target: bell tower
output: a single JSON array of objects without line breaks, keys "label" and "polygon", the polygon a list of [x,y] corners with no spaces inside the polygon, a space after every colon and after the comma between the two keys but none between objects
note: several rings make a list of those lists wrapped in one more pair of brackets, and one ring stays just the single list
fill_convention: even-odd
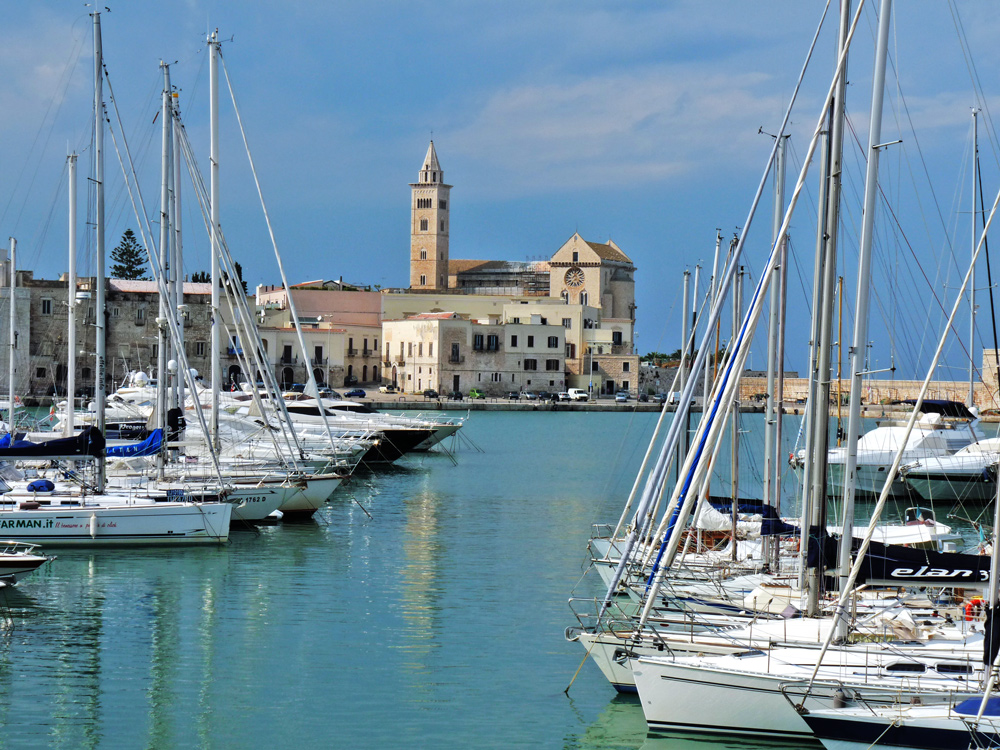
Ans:
[{"label": "bell tower", "polygon": [[410,288],[420,290],[445,290],[448,286],[449,241],[449,202],[451,185],[445,184],[433,141],[431,140],[416,183],[411,183],[411,239],[410,262]]}]

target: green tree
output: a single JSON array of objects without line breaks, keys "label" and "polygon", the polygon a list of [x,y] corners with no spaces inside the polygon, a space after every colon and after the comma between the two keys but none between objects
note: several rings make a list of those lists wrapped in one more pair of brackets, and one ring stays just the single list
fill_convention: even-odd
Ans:
[{"label": "green tree", "polygon": [[147,258],[145,251],[138,242],[133,230],[126,229],[118,246],[111,251],[111,258],[114,263],[110,271],[110,276],[117,279],[138,280],[147,280],[151,278],[146,274]]},{"label": "green tree", "polygon": [[210,283],[211,281],[210,273],[207,271],[198,271],[191,274],[191,282],[196,283]]}]

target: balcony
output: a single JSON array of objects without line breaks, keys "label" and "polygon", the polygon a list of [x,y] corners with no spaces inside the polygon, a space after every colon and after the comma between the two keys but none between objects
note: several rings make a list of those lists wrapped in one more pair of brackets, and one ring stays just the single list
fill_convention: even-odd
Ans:
[{"label": "balcony", "polygon": [[448,360],[450,364],[459,364],[464,363],[465,359],[465,355],[450,355]]},{"label": "balcony", "polygon": [[348,348],[346,353],[348,357],[356,357],[358,354],[358,350],[355,348]]},{"label": "balcony", "polygon": [[281,365],[292,365],[297,364],[298,358],[297,356],[287,357],[283,356],[275,363]]},{"label": "balcony", "polygon": [[394,358],[393,362],[397,365],[401,366],[405,363],[405,359],[403,355],[398,355]]},{"label": "balcony", "polygon": [[374,356],[374,352],[373,350],[368,348],[364,348],[362,352],[362,356],[365,357],[369,357]]},{"label": "balcony", "polygon": [[233,356],[242,355],[243,351],[241,347],[228,346],[226,351],[228,355]]},{"label": "balcony", "polygon": [[324,366],[328,364],[329,358],[327,357],[317,358],[315,357],[310,360],[312,365],[317,366]]}]

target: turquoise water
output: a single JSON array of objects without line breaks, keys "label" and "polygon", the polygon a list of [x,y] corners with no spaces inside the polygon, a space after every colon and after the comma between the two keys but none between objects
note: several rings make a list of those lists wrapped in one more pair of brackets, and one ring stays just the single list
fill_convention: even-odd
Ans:
[{"label": "turquoise water", "polygon": [[564,693],[583,657],[582,648],[563,639],[564,628],[575,622],[566,604],[569,594],[596,595],[598,580],[582,577],[591,523],[616,521],[653,428],[655,413],[474,413],[463,431],[482,453],[467,443],[456,446],[457,465],[445,454],[418,455],[390,472],[353,478],[313,523],[233,533],[230,545],[211,549],[65,552],[6,596],[11,624],[0,636],[0,748],[196,747],[213,748],[597,748],[663,750],[764,747],[734,740],[647,737],[641,710],[634,699],[618,698],[591,663],[585,664],[568,693]]}]

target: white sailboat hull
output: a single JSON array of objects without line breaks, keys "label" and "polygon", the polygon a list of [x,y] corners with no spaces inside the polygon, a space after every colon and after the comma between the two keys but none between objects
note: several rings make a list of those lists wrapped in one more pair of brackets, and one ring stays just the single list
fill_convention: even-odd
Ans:
[{"label": "white sailboat hull", "polygon": [[0,510],[0,535],[18,541],[55,546],[124,546],[214,544],[226,542],[233,505],[227,503],[160,503],[153,505],[51,507],[28,510]]}]

